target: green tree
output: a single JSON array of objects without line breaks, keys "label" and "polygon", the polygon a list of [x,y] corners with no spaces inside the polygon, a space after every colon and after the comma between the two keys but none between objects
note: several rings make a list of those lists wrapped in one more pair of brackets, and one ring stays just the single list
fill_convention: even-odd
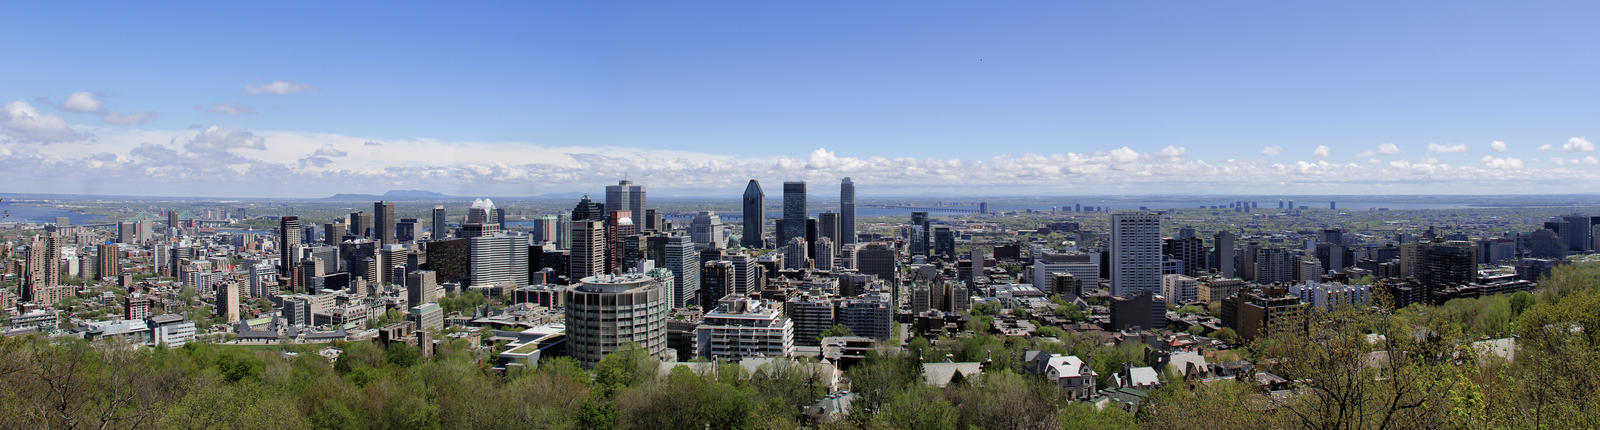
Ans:
[{"label": "green tree", "polygon": [[880,413],[875,417],[886,427],[899,429],[956,429],[960,416],[954,407],[941,393],[938,389],[918,383],[894,393]]}]

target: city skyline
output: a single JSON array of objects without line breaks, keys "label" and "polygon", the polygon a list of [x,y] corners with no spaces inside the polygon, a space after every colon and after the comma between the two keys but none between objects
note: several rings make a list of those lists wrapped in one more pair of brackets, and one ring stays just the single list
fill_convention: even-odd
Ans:
[{"label": "city skyline", "polygon": [[[596,189],[620,176],[654,186],[657,196],[735,194],[748,178],[824,183],[848,176],[869,185],[862,195],[1260,193],[1329,194],[1355,187],[1381,194],[1464,193],[1595,192],[1594,106],[1586,101],[1600,89],[1585,73],[1596,60],[1583,54],[1600,36],[1581,30],[1595,5],[1578,3],[1549,8],[1373,3],[1314,10],[1234,5],[1182,5],[1156,10],[1132,10],[1122,5],[1017,5],[1002,9],[969,5],[867,5],[848,17],[798,6],[751,5],[723,8],[674,8],[635,3],[636,14],[577,6],[498,5],[496,15],[435,6],[379,11],[333,4],[321,14],[266,12],[229,5],[173,14],[126,5],[79,8],[7,5],[3,29],[33,66],[1,71],[0,164],[15,177],[7,192],[181,196],[318,197],[331,183],[350,193],[419,188],[454,195],[534,195]],[[248,30],[310,22],[303,35],[268,39]],[[440,37],[362,29],[379,25],[433,25]],[[83,23],[72,33],[36,38],[62,20]],[[836,30],[825,36],[797,37],[818,22]],[[905,34],[884,31],[877,21],[893,16]],[[145,56],[80,54],[127,51]]]}]

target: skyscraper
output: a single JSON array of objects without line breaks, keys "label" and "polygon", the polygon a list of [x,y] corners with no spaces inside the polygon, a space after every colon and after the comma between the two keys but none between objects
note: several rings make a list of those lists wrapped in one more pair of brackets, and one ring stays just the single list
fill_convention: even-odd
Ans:
[{"label": "skyscraper", "polygon": [[440,240],[447,237],[446,228],[446,224],[447,214],[444,205],[437,205],[432,209],[431,227],[431,240]]},{"label": "skyscraper", "polygon": [[570,250],[572,245],[572,219],[570,215],[566,213],[559,213],[556,218],[556,236],[555,241],[557,245],[557,249],[564,250]]},{"label": "skyscraper", "polygon": [[843,245],[856,243],[856,212],[855,187],[851,178],[845,177],[842,181],[841,186],[840,233],[840,237],[836,238],[836,244]]},{"label": "skyscraper", "polygon": [[1161,264],[1162,260],[1161,221],[1160,215],[1150,212],[1119,212],[1112,215],[1111,225],[1110,268],[1111,292],[1113,296],[1129,297],[1148,291],[1159,293],[1161,285]]},{"label": "skyscraper", "polygon": [[416,241],[419,236],[417,233],[417,227],[419,220],[415,218],[401,218],[395,225],[393,229],[393,233],[396,240],[400,242],[411,242]]},{"label": "skyscraper", "polygon": [[645,188],[641,185],[634,185],[630,180],[620,180],[618,185],[606,186],[605,210],[609,212],[622,211],[628,212],[630,218],[638,225],[643,226],[645,198]]},{"label": "skyscraper", "polygon": [[[839,246],[844,241],[843,226],[841,213],[831,212],[821,212],[817,218],[818,234],[819,238],[829,238],[834,246],[831,249],[833,253],[827,257],[836,257]],[[825,258],[814,249],[812,258],[819,260]]]},{"label": "skyscraper", "polygon": [[930,218],[928,212],[918,211],[911,212],[911,225],[912,227],[910,240],[911,244],[911,253],[914,255],[926,255],[929,253],[931,246]]},{"label": "skyscraper", "polygon": [[606,243],[604,221],[596,219],[590,220],[572,221],[570,234],[571,250],[569,261],[569,279],[574,281],[585,277],[599,275],[604,273],[606,257],[605,253]]},{"label": "skyscraper", "polygon": [[703,307],[714,304],[698,295],[701,283],[700,276],[701,266],[698,253],[694,242],[683,236],[673,236],[666,239],[663,267],[671,271],[674,275],[673,291],[671,291],[671,307],[680,308],[692,304],[699,304]]},{"label": "skyscraper", "polygon": [[693,243],[697,244],[702,248],[721,249],[726,247],[723,232],[722,222],[715,212],[709,211],[700,211],[691,221],[691,236]]},{"label": "skyscraper", "polygon": [[284,216],[280,220],[278,247],[280,256],[279,273],[287,275],[295,272],[297,262],[295,249],[301,242],[302,230],[298,216]]},{"label": "skyscraper", "polygon": [[1234,243],[1236,238],[1233,233],[1226,231],[1219,231],[1214,235],[1213,244],[1213,254],[1215,261],[1215,266],[1224,278],[1231,278],[1236,276],[1235,269],[1236,268]]},{"label": "skyscraper", "polygon": [[806,199],[806,183],[802,181],[790,181],[783,184],[784,193],[783,198],[783,218],[778,233],[778,243],[787,245],[791,238],[804,237],[807,206]]},{"label": "skyscraper", "polygon": [[370,238],[373,222],[372,215],[364,212],[356,212],[350,214],[350,232],[355,236],[361,238]]},{"label": "skyscraper", "polygon": [[389,202],[380,201],[374,203],[374,220],[373,233],[374,239],[379,241],[381,245],[396,244],[395,226],[396,222],[395,215],[395,207],[393,202]]},{"label": "skyscraper", "polygon": [[182,234],[178,213],[174,210],[170,210],[167,212],[168,236],[177,236]]},{"label": "skyscraper", "polygon": [[328,223],[324,225],[324,244],[336,246],[342,242],[344,237],[347,233],[348,225],[344,223],[336,222],[332,223]]},{"label": "skyscraper", "polygon": [[582,221],[603,221],[607,218],[602,212],[600,206],[593,202],[588,195],[584,195],[579,202],[571,212],[571,222],[576,223]]},{"label": "skyscraper", "polygon": [[764,219],[764,194],[757,180],[751,178],[743,195],[743,228],[741,242],[742,247],[759,248],[763,246],[762,230]]},{"label": "skyscraper", "polygon": [[474,199],[469,208],[466,223],[493,223],[495,207],[491,199]]},{"label": "skyscraper", "polygon": [[97,265],[95,273],[99,280],[110,280],[120,276],[120,248],[115,244],[102,244],[97,246]]},{"label": "skyscraper", "polygon": [[1566,239],[1571,251],[1586,251],[1591,249],[1591,221],[1590,217],[1582,215],[1567,215],[1560,218],[1565,221],[1566,226],[1559,232]]}]

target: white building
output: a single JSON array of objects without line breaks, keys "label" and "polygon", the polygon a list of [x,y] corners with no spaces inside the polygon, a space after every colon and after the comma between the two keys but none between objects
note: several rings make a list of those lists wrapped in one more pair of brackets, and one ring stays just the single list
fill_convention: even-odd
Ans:
[{"label": "white building", "polygon": [[515,287],[528,285],[528,254],[529,236],[509,233],[501,233],[494,235],[469,238],[469,287],[480,287],[508,285]]},{"label": "white building", "polygon": [[786,357],[792,354],[794,346],[794,326],[791,320],[783,315],[781,309],[766,301],[759,301],[740,295],[732,295],[724,298],[716,308],[705,315],[702,323],[695,329],[699,356],[713,360],[737,360],[748,357]]},{"label": "white building", "polygon": [[176,314],[166,314],[153,317],[148,320],[152,330],[152,345],[164,345],[170,348],[181,347],[193,339],[197,332],[195,324]]},{"label": "white building", "polygon": [[825,237],[819,237],[815,245],[816,249],[815,255],[818,257],[813,262],[814,268],[818,270],[834,270],[835,243],[829,238]]},{"label": "white building", "polygon": [[719,216],[713,211],[701,211],[691,220],[691,237],[694,243],[702,249],[726,249],[726,240],[724,234],[724,228]]},{"label": "white building", "polygon": [[[1068,292],[1054,291],[1052,287],[1052,281],[1054,273],[1070,273],[1080,283],[1080,289],[1091,290],[1098,288],[1098,282],[1100,275],[1100,259],[1098,253],[1056,253],[1041,250],[1035,253],[1032,276],[1033,284],[1039,291],[1066,296]],[[980,273],[977,265],[980,260],[974,259],[974,265],[975,269],[974,274]]]},{"label": "white building", "polygon": [[791,239],[785,246],[783,250],[783,268],[793,270],[801,270],[810,268],[810,260],[807,255],[809,246],[803,237],[796,237]]},{"label": "white building", "polygon": [[1067,392],[1070,397],[1081,400],[1093,397],[1096,392],[1096,374],[1087,363],[1075,356],[1055,354],[1047,354],[1042,351],[1032,350],[1025,352],[1024,359],[1026,367],[1029,372],[1042,377]]},{"label": "white building", "polygon": [[1111,221],[1110,267],[1111,295],[1116,296],[1132,296],[1147,291],[1159,291],[1161,285],[1162,259],[1161,217],[1157,213],[1140,211],[1113,213]]},{"label": "white building", "polygon": [[1162,282],[1161,294],[1171,301],[1179,304],[1192,303],[1198,301],[1198,282],[1195,278],[1179,274],[1169,274],[1163,275]]},{"label": "white building", "polygon": [[1289,293],[1300,297],[1308,303],[1310,307],[1326,310],[1345,305],[1368,305],[1371,301],[1371,287],[1366,285],[1349,285],[1338,283],[1307,282],[1289,287]]}]

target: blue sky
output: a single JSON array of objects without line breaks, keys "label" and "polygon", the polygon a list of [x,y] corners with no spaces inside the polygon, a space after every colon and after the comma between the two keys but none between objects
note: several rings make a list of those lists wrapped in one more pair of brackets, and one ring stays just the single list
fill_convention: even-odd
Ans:
[{"label": "blue sky", "polygon": [[[1356,182],[1394,193],[1433,190],[1443,181],[1464,192],[1523,192],[1588,179],[1597,125],[1597,2],[1344,2],[1316,4],[1293,2],[838,2],[390,4],[389,3],[218,4],[20,3],[0,4],[0,39],[9,40],[1,73],[0,155],[52,168],[101,169],[120,180],[99,184],[24,183],[8,191],[113,192],[132,187],[156,194],[320,195],[334,179],[351,193],[413,186],[447,192],[478,189],[511,194],[583,190],[623,175],[656,180],[655,189],[693,193],[738,190],[746,180],[866,178],[888,192],[938,183],[940,192],[1069,194],[1249,191],[1336,193]],[[409,157],[392,154],[400,148],[446,157]],[[72,132],[50,133],[58,117]],[[1513,168],[1534,173],[1487,177]]]}]

